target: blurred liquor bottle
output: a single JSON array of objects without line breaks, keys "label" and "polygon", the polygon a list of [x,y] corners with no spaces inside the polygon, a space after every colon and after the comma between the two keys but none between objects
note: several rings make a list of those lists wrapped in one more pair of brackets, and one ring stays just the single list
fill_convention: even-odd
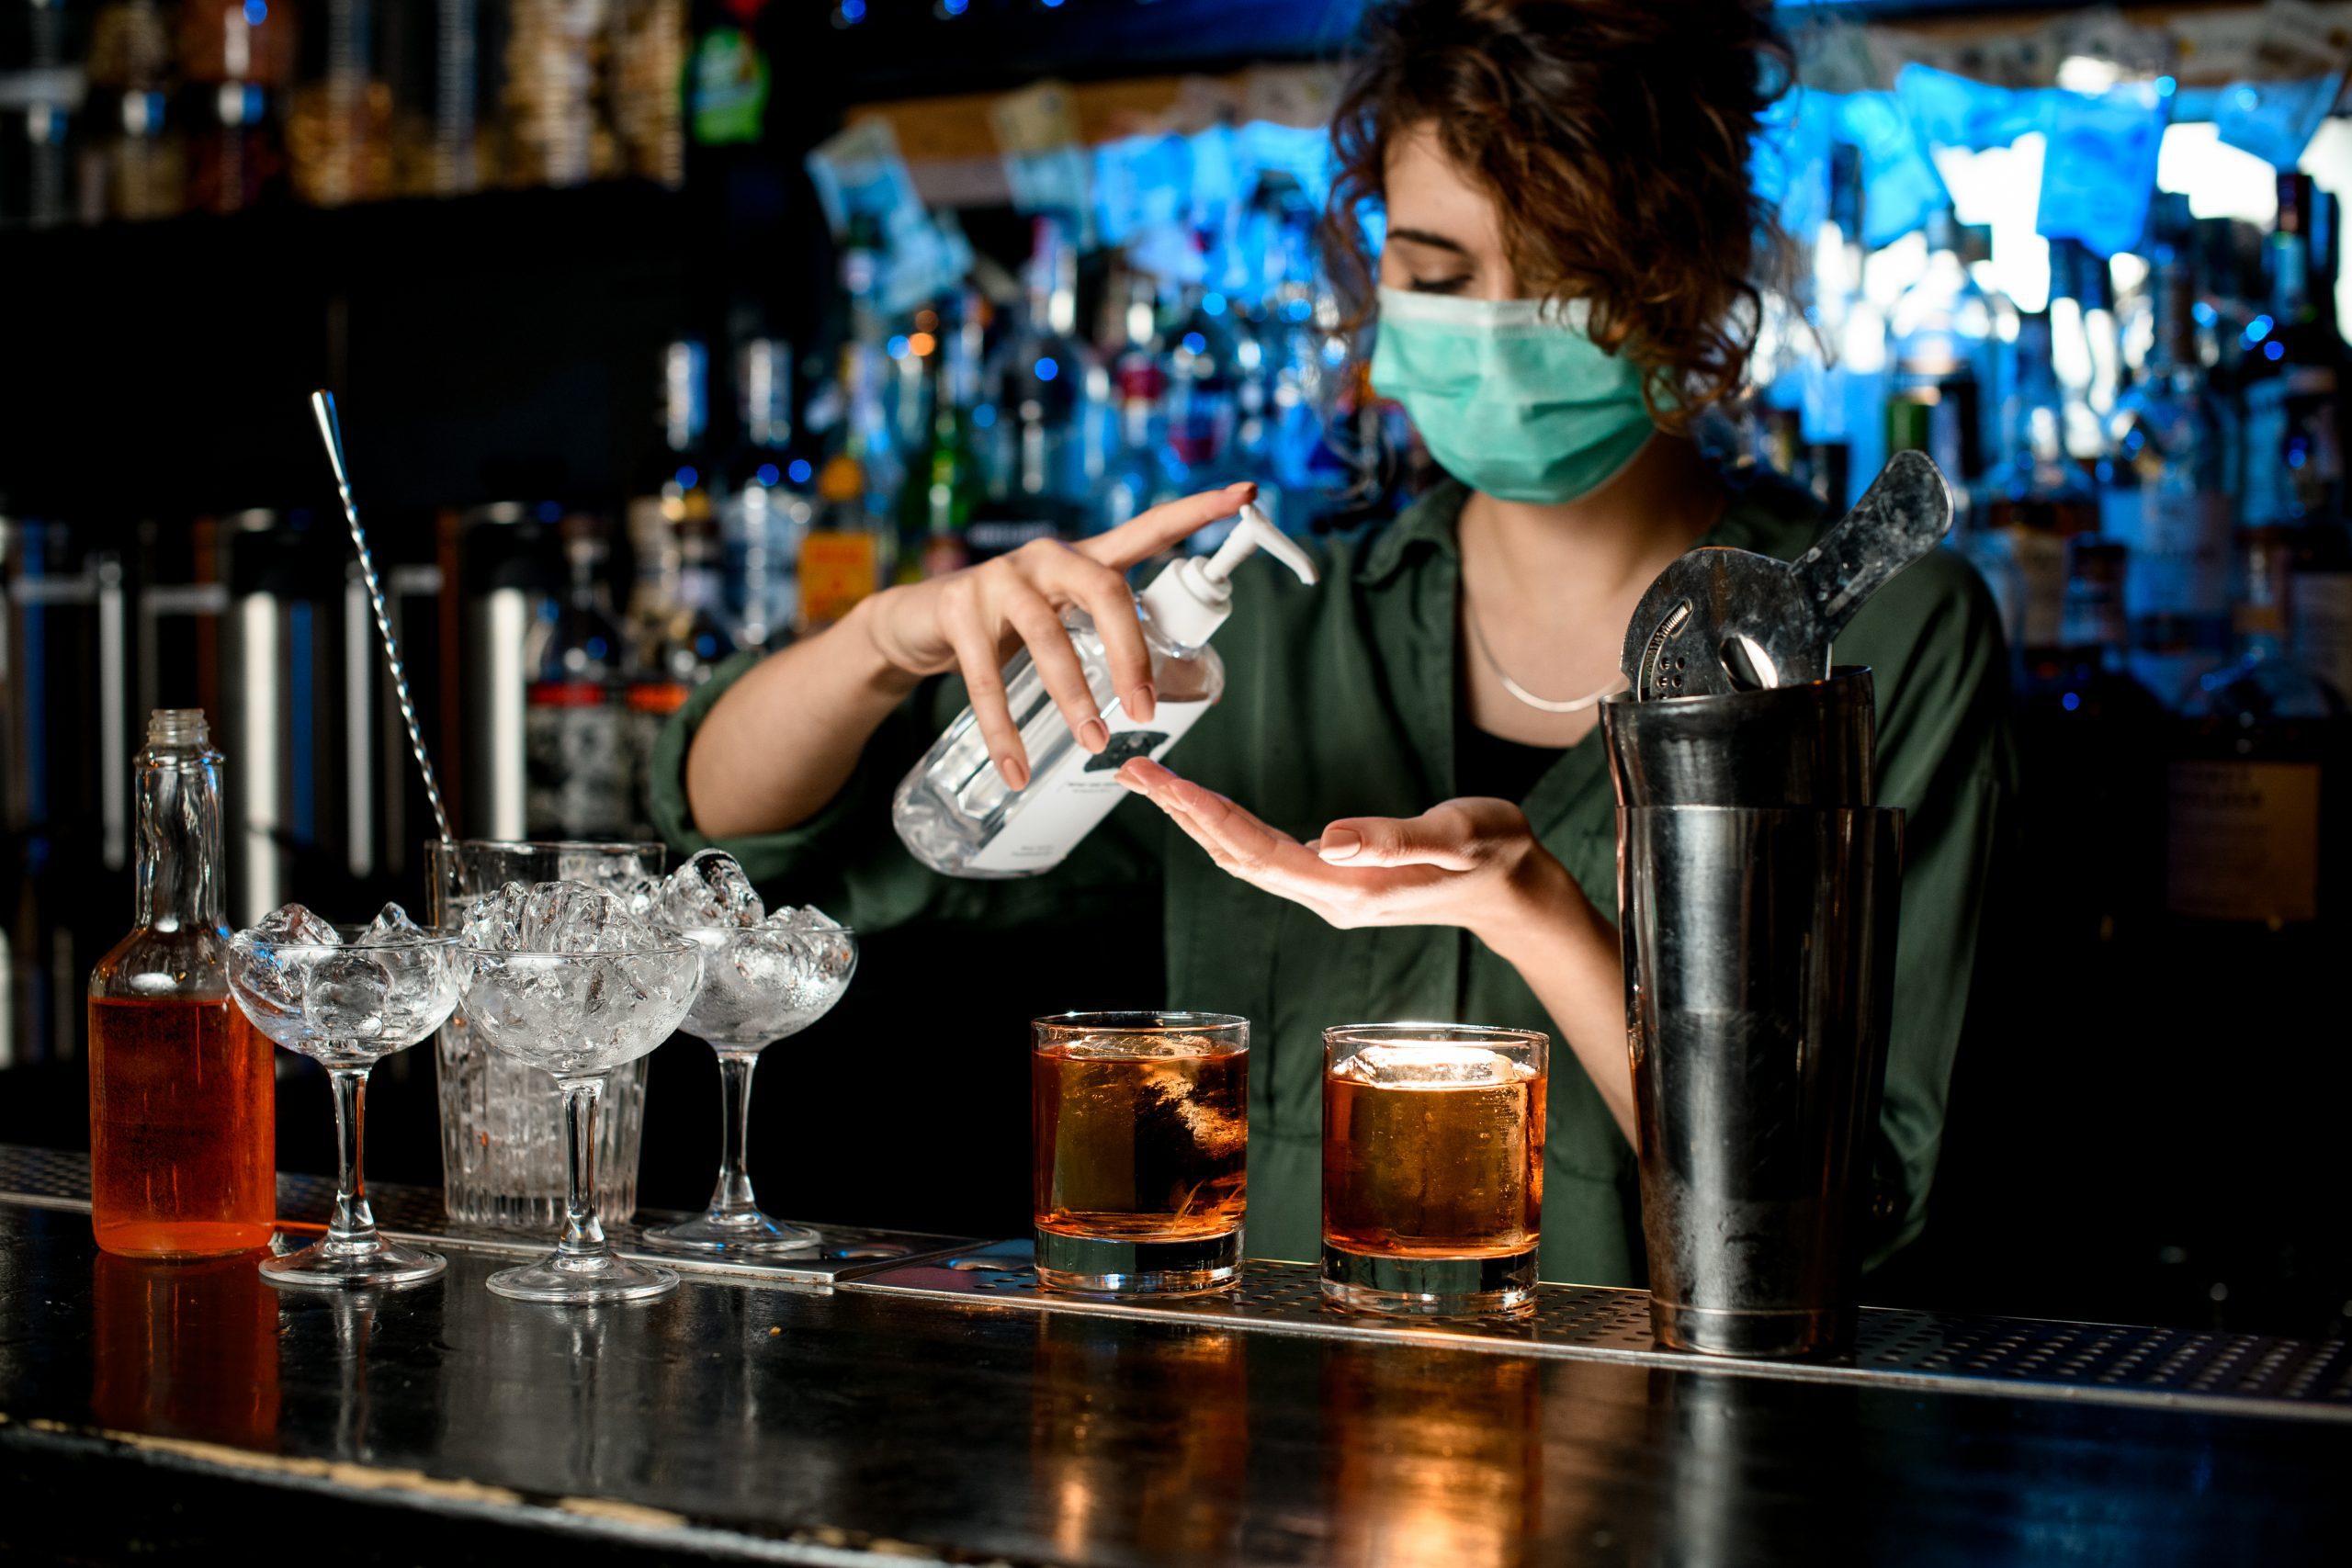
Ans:
[{"label": "blurred liquor bottle", "polygon": [[719,508],[729,581],[728,604],[745,648],[774,648],[789,640],[798,610],[797,558],[814,515],[812,465],[794,449],[792,350],[781,340],[761,337],[746,341],[737,362],[742,440],[729,467]]},{"label": "blurred liquor bottle", "polygon": [[114,0],[98,10],[92,24],[85,116],[92,132],[84,151],[81,205],[85,222],[107,219],[147,220],[174,216],[185,209],[187,192],[186,143],[172,110],[179,53],[169,17],[156,0]]},{"label": "blurred liquor bottle", "polygon": [[1078,439],[1091,351],[1076,338],[1077,253],[1057,219],[1040,215],[1033,224],[1034,249],[1025,272],[1025,302],[989,363],[987,378],[988,401],[997,412],[989,499],[977,508],[971,530],[971,551],[977,558],[1005,553],[1037,537],[1074,537],[1082,532],[1090,494],[1083,482],[1082,445]]},{"label": "blurred liquor bottle", "polygon": [[2175,917],[2213,927],[2277,933],[2340,919],[2346,817],[2341,807],[2324,809],[2345,788],[2346,708],[2336,693],[2293,658],[2289,621],[2290,529],[2276,524],[2256,524],[2238,533],[2240,589],[2233,613],[2234,655],[2230,664],[2204,677],[2185,701],[2177,746],[2167,770],[2166,907]]},{"label": "blurred liquor bottle", "polygon": [[[1169,335],[1166,418],[1170,463],[1180,489],[1190,493],[1255,476],[1243,470],[1236,445],[1240,418],[1238,346],[1231,326],[1232,308],[1224,296],[1198,283],[1182,287]],[[1190,547],[1213,548],[1221,536],[1204,533]]]},{"label": "blurred liquor bottle", "polygon": [[2008,628],[2012,648],[2027,660],[2063,649],[2068,546],[2074,536],[2098,530],[2098,502],[2090,481],[2065,446],[2066,400],[2053,365],[2051,313],[2021,312],[2015,348],[2015,389],[2008,405],[2003,457],[1988,476],[1983,509],[1988,527],[2002,536],[2017,566],[2021,594],[2018,624]]},{"label": "blurred liquor bottle", "polygon": [[[718,606],[707,576],[717,573],[719,552],[706,442],[707,427],[707,350],[700,341],[681,339],[664,346],[660,401],[662,439],[652,451],[628,513],[628,542],[634,559],[634,581],[626,614],[628,694],[634,752],[641,764],[661,728],[684,703],[707,664],[698,666],[691,652],[696,634],[689,630]],[[695,541],[696,577],[691,587],[687,580],[688,539]],[[711,604],[697,603],[707,591]]]},{"label": "blurred liquor bottle", "polygon": [[548,601],[533,628],[526,700],[526,829],[535,839],[602,839],[626,834],[632,827],[633,746],[622,679],[625,645],[611,609],[606,576],[609,550],[601,522],[575,513],[561,525],[567,581],[561,596]]},{"label": "blurred liquor bottle", "polygon": [[2119,400],[2110,425],[2113,440],[2101,502],[2102,533],[2131,548],[2123,599],[2132,624],[2132,666],[2143,681],[2169,705],[2228,656],[2231,495],[2227,482],[2231,448],[2238,434],[2233,412],[2205,375],[2197,318],[2197,278],[2188,242],[2191,230],[2186,197],[2168,197],[2158,204],[2147,289],[2153,309],[2152,333],[2139,377]]},{"label": "blurred liquor bottle", "polygon": [[1929,259],[1921,276],[1897,298],[1888,316],[1894,377],[1887,406],[1889,452],[1912,449],[1928,452],[1960,493],[1982,479],[1984,385],[1993,324],[1990,304],[1973,280],[1962,253],[1964,234],[1950,207],[1931,214],[1925,231]]},{"label": "blurred liquor bottle", "polygon": [[2056,944],[2077,954],[2135,933],[2157,907],[2162,858],[2164,747],[2168,706],[2132,672],[2126,595],[2130,556],[2123,545],[2083,533],[2069,541],[2069,581],[2060,647],[2038,650],[2026,661],[2018,694],[2018,750],[2027,777],[2020,796],[2022,867],[2037,884],[2030,903]]},{"label": "blurred liquor bottle", "polygon": [[1168,382],[1156,282],[1148,273],[1131,268],[1125,280],[1124,301],[1117,312],[1115,348],[1111,363],[1110,388],[1116,417],[1115,433],[1090,531],[1113,528],[1175,493],[1165,457],[1164,397]]},{"label": "blurred liquor bottle", "polygon": [[94,97],[86,74],[86,10],[53,3],[26,4],[19,2],[11,14],[0,13],[0,227],[51,227],[75,220],[79,213],[80,150]]},{"label": "blurred liquor bottle", "polygon": [[685,0],[605,0],[609,7],[610,121],[618,175],[652,180],[674,188],[684,184],[685,174],[685,83],[688,7]]},{"label": "blurred liquor bottle", "polygon": [[188,127],[188,207],[195,210],[226,213],[248,209],[277,196],[286,180],[285,100],[294,78],[296,50],[296,6],[288,0],[183,0],[178,30],[185,119]]},{"label": "blurred liquor bottle", "polygon": [[[383,19],[387,85],[391,96],[390,195],[445,197],[472,193],[485,185],[486,151],[481,134],[481,101],[484,0],[414,0],[390,7]],[[492,17],[501,8],[492,0]]]},{"label": "blurred liquor bottle", "polygon": [[610,173],[616,162],[613,137],[600,112],[606,60],[605,6],[598,0],[506,0],[503,180],[515,186],[571,186]]},{"label": "blurred liquor bottle", "polygon": [[973,512],[983,493],[973,418],[980,396],[980,346],[986,325],[986,307],[977,290],[967,290],[959,299],[953,322],[933,314],[937,334],[927,333],[917,355],[936,365],[932,422],[926,442],[910,464],[899,501],[898,547],[893,576],[899,583],[916,581],[954,571],[969,562],[969,531]]},{"label": "blurred liquor bottle", "polygon": [[371,0],[322,0],[314,25],[324,34],[320,75],[297,88],[287,134],[293,182],[298,197],[314,206],[334,206],[381,198],[393,191],[391,152],[392,92],[378,72],[378,12]]}]

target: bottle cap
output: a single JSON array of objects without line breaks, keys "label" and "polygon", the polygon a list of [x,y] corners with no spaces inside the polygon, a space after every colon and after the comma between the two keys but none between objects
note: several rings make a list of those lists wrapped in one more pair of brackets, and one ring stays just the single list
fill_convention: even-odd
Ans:
[{"label": "bottle cap", "polygon": [[1254,503],[1244,503],[1232,532],[1210,559],[1182,558],[1164,569],[1139,597],[1154,624],[1173,642],[1185,648],[1204,645],[1231,613],[1230,573],[1243,561],[1261,548],[1284,564],[1306,584],[1319,581],[1313,559],[1297,544],[1280,532]]}]

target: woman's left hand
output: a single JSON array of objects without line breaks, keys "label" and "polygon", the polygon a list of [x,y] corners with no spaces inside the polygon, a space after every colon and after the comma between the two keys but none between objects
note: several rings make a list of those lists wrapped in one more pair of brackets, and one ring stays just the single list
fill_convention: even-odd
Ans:
[{"label": "woman's left hand", "polygon": [[1560,863],[1536,840],[1521,807],[1499,798],[1469,797],[1445,801],[1415,818],[1354,818],[1332,821],[1314,841],[1302,843],[1233,803],[1148,760],[1125,763],[1118,775],[1123,784],[1152,800],[1224,869],[1254,886],[1303,905],[1340,930],[1380,926],[1442,925],[1464,928],[1499,950],[1498,938],[1574,884]]}]

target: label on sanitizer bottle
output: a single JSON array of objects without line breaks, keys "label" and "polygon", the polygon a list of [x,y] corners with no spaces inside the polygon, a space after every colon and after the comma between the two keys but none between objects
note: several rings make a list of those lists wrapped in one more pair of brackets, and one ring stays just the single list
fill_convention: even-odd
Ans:
[{"label": "label on sanitizer bottle", "polygon": [[1034,873],[1056,865],[1130,793],[1115,775],[1126,761],[1138,758],[1159,761],[1212,705],[1206,701],[1182,702],[1161,699],[1150,722],[1140,724],[1116,711],[1103,716],[1111,733],[1105,750],[1093,755],[1072,744],[1055,763],[1033,778],[995,839],[968,861],[969,870],[986,873]]}]

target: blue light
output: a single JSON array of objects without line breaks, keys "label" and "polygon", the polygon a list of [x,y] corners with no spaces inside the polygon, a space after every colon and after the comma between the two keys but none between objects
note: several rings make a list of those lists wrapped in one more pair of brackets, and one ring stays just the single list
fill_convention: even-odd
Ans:
[{"label": "blue light", "polygon": [[679,488],[683,490],[694,489],[698,483],[699,479],[698,472],[693,466],[682,466],[676,471],[674,478]]},{"label": "blue light", "polygon": [[2197,323],[2201,326],[2211,326],[2217,319],[2217,313],[2211,304],[2199,300],[2192,308],[2192,315]]},{"label": "blue light", "polygon": [[950,18],[963,16],[968,8],[969,0],[942,0],[941,7],[944,15]]},{"label": "blue light", "polygon": [[2244,332],[2244,342],[2249,345],[2260,341],[2267,335],[2276,324],[2274,318],[2267,313],[2258,315],[2250,321]]},{"label": "blue light", "polygon": [[2172,75],[2162,75],[2155,79],[2154,86],[2157,96],[2161,97],[2170,97],[2176,93],[2177,84]]},{"label": "blue light", "polygon": [[2305,466],[2309,457],[2309,453],[2303,445],[2298,443],[2290,446],[2286,454],[2286,465],[2291,469],[2300,469]]},{"label": "blue light", "polygon": [[906,357],[910,350],[910,340],[905,334],[895,334],[887,343],[887,352],[892,359],[900,359]]},{"label": "blue light", "polygon": [[245,0],[243,9],[244,18],[249,27],[258,27],[266,20],[268,10],[265,0]]},{"label": "blue light", "polygon": [[842,20],[846,24],[854,25],[863,21],[866,15],[866,0],[840,0],[840,14]]},{"label": "blue light", "polygon": [[2265,344],[2263,352],[2267,358],[2273,361],[2282,358],[2285,351],[2283,344],[2274,340]]},{"label": "blue light", "polygon": [[1044,7],[1049,9],[1060,8],[1065,0],[1039,0]]},{"label": "blue light", "polygon": [[1204,295],[1201,303],[1201,307],[1204,313],[1212,317],[1223,316],[1227,308],[1227,300],[1221,292],[1211,291]]},{"label": "blue light", "polygon": [[1199,355],[1204,353],[1206,346],[1204,335],[1197,332],[1185,333],[1182,341],[1182,346],[1190,353]]},{"label": "blue light", "polygon": [[1041,357],[1035,362],[1034,370],[1035,374],[1038,380],[1050,382],[1057,377],[1059,370],[1057,361],[1050,357]]},{"label": "blue light", "polygon": [[755,476],[760,484],[764,487],[773,487],[778,484],[780,479],[780,471],[776,465],[770,463],[759,465]]},{"label": "blue light", "polygon": [[813,466],[806,459],[797,458],[791,461],[787,468],[787,472],[793,483],[804,485],[809,482],[813,476]]},{"label": "blue light", "polygon": [[971,415],[974,423],[978,428],[984,429],[991,428],[997,420],[997,412],[993,404],[982,403],[973,409]]},{"label": "blue light", "polygon": [[2067,712],[2076,711],[2082,703],[2079,693],[2068,692],[2062,695],[2061,705]]}]

